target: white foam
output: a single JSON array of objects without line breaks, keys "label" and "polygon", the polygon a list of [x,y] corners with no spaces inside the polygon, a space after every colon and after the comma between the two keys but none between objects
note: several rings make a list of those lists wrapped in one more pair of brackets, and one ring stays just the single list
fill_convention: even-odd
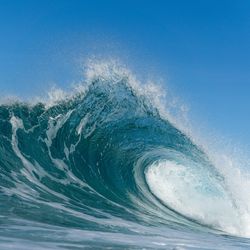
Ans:
[{"label": "white foam", "polygon": [[[231,234],[249,236],[247,223],[245,223],[246,215],[241,213],[235,203],[234,198],[231,199],[230,194],[227,193],[227,190],[223,190],[221,186],[218,185],[218,180],[214,180],[204,173],[199,173],[198,171],[183,165],[170,161],[161,161],[149,166],[146,172],[146,180],[153,194],[168,206],[183,215],[196,220],[203,224],[209,225],[213,227],[229,233]],[[204,179],[203,174],[204,174],[206,179]]]}]

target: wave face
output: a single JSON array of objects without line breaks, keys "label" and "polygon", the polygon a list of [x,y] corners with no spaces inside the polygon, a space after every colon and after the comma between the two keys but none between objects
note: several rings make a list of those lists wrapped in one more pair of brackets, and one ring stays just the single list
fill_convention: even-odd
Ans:
[{"label": "wave face", "polygon": [[152,248],[189,249],[194,248],[215,249],[238,246],[250,247],[246,239],[243,245],[233,236],[222,236],[229,234],[242,235],[246,234],[246,224],[238,203],[225,180],[225,176],[213,165],[208,156],[171,122],[162,115],[150,97],[142,93],[128,74],[104,67],[104,72],[94,68],[88,79],[88,85],[85,91],[58,101],[49,106],[42,102],[32,105],[18,102],[0,105],[0,249],[62,249],[103,248],[108,247],[142,249]]}]

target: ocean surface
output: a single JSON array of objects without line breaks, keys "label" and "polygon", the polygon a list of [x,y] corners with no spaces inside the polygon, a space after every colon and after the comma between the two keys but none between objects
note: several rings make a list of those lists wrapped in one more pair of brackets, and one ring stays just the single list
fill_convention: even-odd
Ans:
[{"label": "ocean surface", "polygon": [[56,91],[48,101],[29,102],[13,101],[3,102],[0,106],[0,249],[20,249],[24,250],[43,249],[185,249],[250,249],[250,226],[249,179],[241,170],[231,166],[218,166],[202,145],[194,143],[192,136],[187,134],[165,112],[154,86],[141,84],[135,80],[127,70],[101,64],[92,67],[87,73],[81,90],[57,98]]}]

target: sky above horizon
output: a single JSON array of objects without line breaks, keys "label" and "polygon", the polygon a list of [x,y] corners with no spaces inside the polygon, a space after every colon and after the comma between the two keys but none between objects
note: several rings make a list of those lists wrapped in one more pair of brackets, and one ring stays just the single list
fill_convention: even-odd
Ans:
[{"label": "sky above horizon", "polygon": [[151,78],[156,80],[161,79],[181,99],[189,106],[191,115],[211,129],[237,143],[241,143],[250,148],[250,117],[250,59],[250,1],[194,1],[162,1],[136,0],[116,1],[112,0],[100,1],[95,0],[83,1],[78,0],[72,1],[58,0],[28,1],[0,0],[0,98],[11,95],[27,98],[45,93],[51,86],[55,85],[66,88],[81,78],[83,61],[92,56],[100,58],[118,58],[127,65],[131,70],[144,79]]}]

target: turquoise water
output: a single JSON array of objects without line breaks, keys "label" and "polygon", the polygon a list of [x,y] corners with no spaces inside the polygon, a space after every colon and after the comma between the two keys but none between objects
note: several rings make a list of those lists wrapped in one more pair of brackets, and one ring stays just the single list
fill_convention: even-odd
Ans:
[{"label": "turquoise water", "polygon": [[151,96],[147,95],[147,89],[135,85],[128,74],[112,71],[107,74],[97,70],[89,77],[84,90],[51,103],[41,102],[30,104],[20,102],[8,103],[0,105],[0,249],[178,249],[250,249],[248,210],[248,204],[238,197],[235,188],[241,192],[241,185],[231,184],[223,171],[215,166],[208,155],[166,117],[162,115]]}]

